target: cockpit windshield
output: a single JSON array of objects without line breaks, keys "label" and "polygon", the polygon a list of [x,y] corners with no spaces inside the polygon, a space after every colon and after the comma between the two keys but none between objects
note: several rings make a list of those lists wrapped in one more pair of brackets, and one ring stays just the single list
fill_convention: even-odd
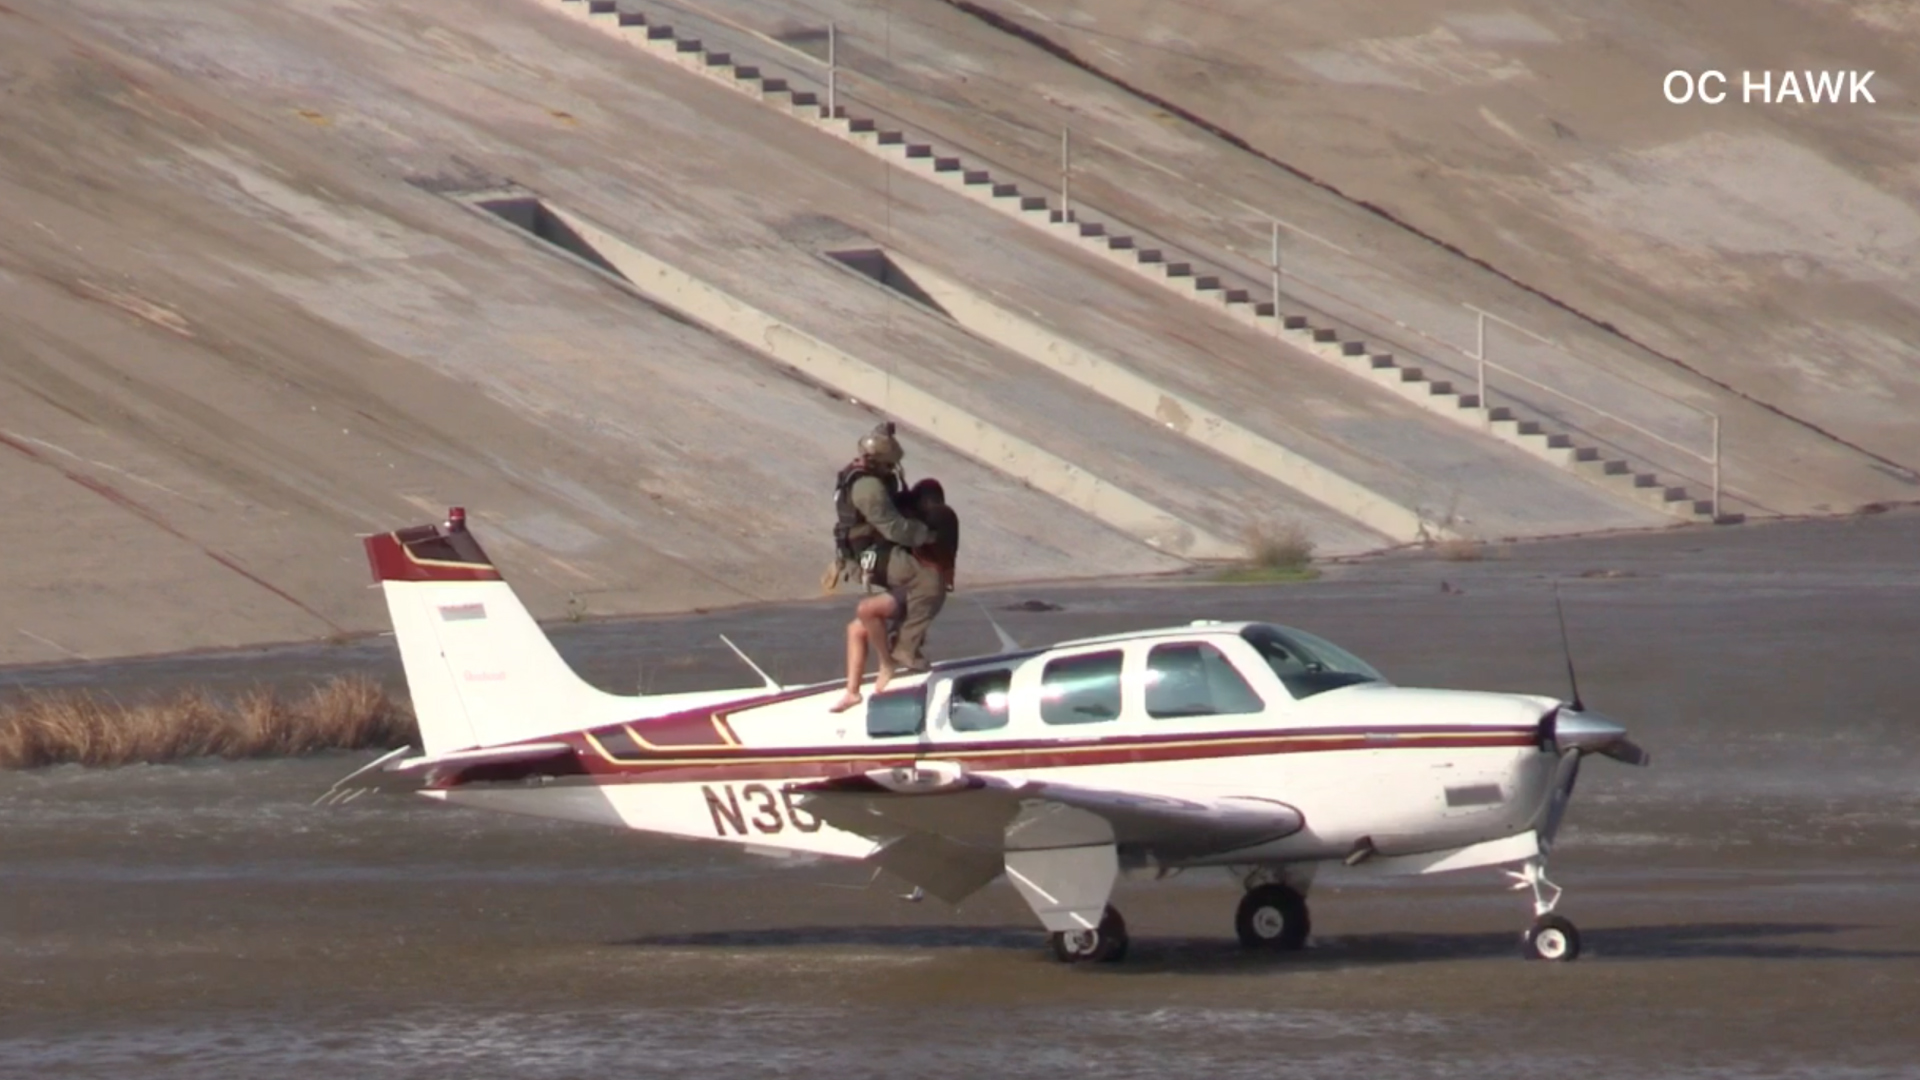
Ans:
[{"label": "cockpit windshield", "polygon": [[1300,699],[1338,688],[1368,682],[1387,683],[1385,677],[1370,665],[1342,648],[1315,635],[1295,629],[1267,624],[1257,624],[1246,628],[1241,634],[1260,654],[1293,697]]}]

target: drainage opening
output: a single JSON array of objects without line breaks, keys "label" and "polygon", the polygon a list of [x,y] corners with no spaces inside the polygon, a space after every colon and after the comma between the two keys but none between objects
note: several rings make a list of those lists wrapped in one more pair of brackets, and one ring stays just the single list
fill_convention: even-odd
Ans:
[{"label": "drainage opening", "polygon": [[475,199],[472,204],[493,214],[508,223],[624,281],[628,280],[591,245],[535,196],[513,196]]},{"label": "drainage opening", "polygon": [[953,317],[914,281],[911,276],[879,248],[828,252],[831,257],[873,281],[931,310],[948,317]]}]

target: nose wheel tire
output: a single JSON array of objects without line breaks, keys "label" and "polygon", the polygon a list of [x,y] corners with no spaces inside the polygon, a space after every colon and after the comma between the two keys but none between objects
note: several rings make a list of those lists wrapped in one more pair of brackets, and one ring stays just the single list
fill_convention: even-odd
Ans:
[{"label": "nose wheel tire", "polygon": [[1574,960],[1580,955],[1581,943],[1578,931],[1570,921],[1560,916],[1549,914],[1537,918],[1524,936],[1523,955],[1528,959],[1534,959],[1566,962]]},{"label": "nose wheel tire", "polygon": [[1089,962],[1112,963],[1121,961],[1128,954],[1129,938],[1124,920],[1116,908],[1109,904],[1097,929],[1056,932],[1050,935],[1050,944],[1056,959],[1064,963],[1082,963]]},{"label": "nose wheel tire", "polygon": [[1270,951],[1293,951],[1303,947],[1310,931],[1310,920],[1305,898],[1295,890],[1282,884],[1267,884],[1249,890],[1239,905],[1235,920],[1236,931],[1243,948]]}]

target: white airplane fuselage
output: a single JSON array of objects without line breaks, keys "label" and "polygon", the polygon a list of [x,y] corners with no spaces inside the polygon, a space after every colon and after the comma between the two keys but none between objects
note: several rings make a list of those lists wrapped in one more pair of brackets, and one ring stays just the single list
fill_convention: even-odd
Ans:
[{"label": "white airplane fuselage", "polygon": [[[1230,852],[1156,862],[1182,866],[1306,862],[1346,858],[1365,840],[1383,858],[1447,851],[1526,835],[1550,796],[1558,758],[1537,744],[1539,719],[1559,703],[1543,697],[1360,684],[1253,715],[1173,719],[1119,718],[1108,723],[1048,729],[1015,706],[1009,726],[986,733],[945,730],[937,714],[955,676],[942,672],[928,678],[932,730],[906,737],[870,738],[860,706],[844,714],[827,713],[840,687],[698,707],[688,715],[594,728],[566,736],[598,772],[547,778],[534,786],[459,785],[423,792],[454,804],[600,824],[779,851],[860,859],[877,848],[872,839],[823,823],[807,811],[795,788],[831,776],[901,767],[958,774],[981,767],[1008,781],[1050,781],[1200,803],[1223,797],[1274,801],[1299,810],[1305,825],[1296,833]],[[662,746],[647,737],[670,727],[677,747]],[[713,733],[703,747],[688,732]],[[608,731],[631,740],[610,747]],[[1262,691],[1285,693],[1276,680]]]}]

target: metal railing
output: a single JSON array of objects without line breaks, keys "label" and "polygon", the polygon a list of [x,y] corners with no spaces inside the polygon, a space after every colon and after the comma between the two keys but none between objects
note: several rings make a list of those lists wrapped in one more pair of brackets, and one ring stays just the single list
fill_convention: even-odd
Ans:
[{"label": "metal railing", "polygon": [[[1061,124],[1059,146],[1060,221],[1073,220],[1076,146],[1090,146],[1168,176],[1186,190],[1234,206],[1267,225],[1265,258],[1224,241],[1207,241],[1203,227],[1183,240],[1181,247],[1215,247],[1264,270],[1273,300],[1274,334],[1282,332],[1281,297],[1309,291],[1348,313],[1325,311],[1378,338],[1392,339],[1388,326],[1468,361],[1477,387],[1483,423],[1490,423],[1492,374],[1524,384],[1701,463],[1709,472],[1713,518],[1721,517],[1721,426],[1718,414],[1616,373],[1589,366],[1584,370],[1630,385],[1640,394],[1703,417],[1709,428],[1709,449],[1704,452],[1659,433],[1591,400],[1487,357],[1486,320],[1491,319],[1577,363],[1585,364],[1571,349],[1511,320],[1462,301],[1433,294],[1424,287],[1346,247],[1286,219],[1194,180],[1189,175],[1095,134],[1074,138],[1071,125]],[[1311,282],[1296,269],[1288,274],[1282,234],[1298,237],[1390,282],[1395,288],[1428,302],[1475,313],[1475,340],[1472,350],[1377,308],[1354,295],[1352,280],[1336,274],[1321,275],[1346,289]],[[827,20],[825,59],[692,0],[647,0],[651,5],[674,10],[733,30],[805,63],[822,85],[829,117],[840,115],[845,100],[857,100],[840,89],[845,76],[866,82],[887,94],[912,99],[926,96],[841,64],[837,22]],[[993,165],[996,171],[1033,183],[1033,179],[995,159],[1002,156],[918,122],[927,135]],[[1608,439],[1511,394],[1514,401],[1598,442]],[[1044,128],[977,113],[1024,134],[1044,136]],[[1149,235],[1115,214],[1101,213],[1111,224]],[[1033,150],[989,137],[1000,150]],[[884,115],[889,110],[871,101],[862,105]],[[1438,362],[1437,356],[1410,349],[1414,356]]]}]

